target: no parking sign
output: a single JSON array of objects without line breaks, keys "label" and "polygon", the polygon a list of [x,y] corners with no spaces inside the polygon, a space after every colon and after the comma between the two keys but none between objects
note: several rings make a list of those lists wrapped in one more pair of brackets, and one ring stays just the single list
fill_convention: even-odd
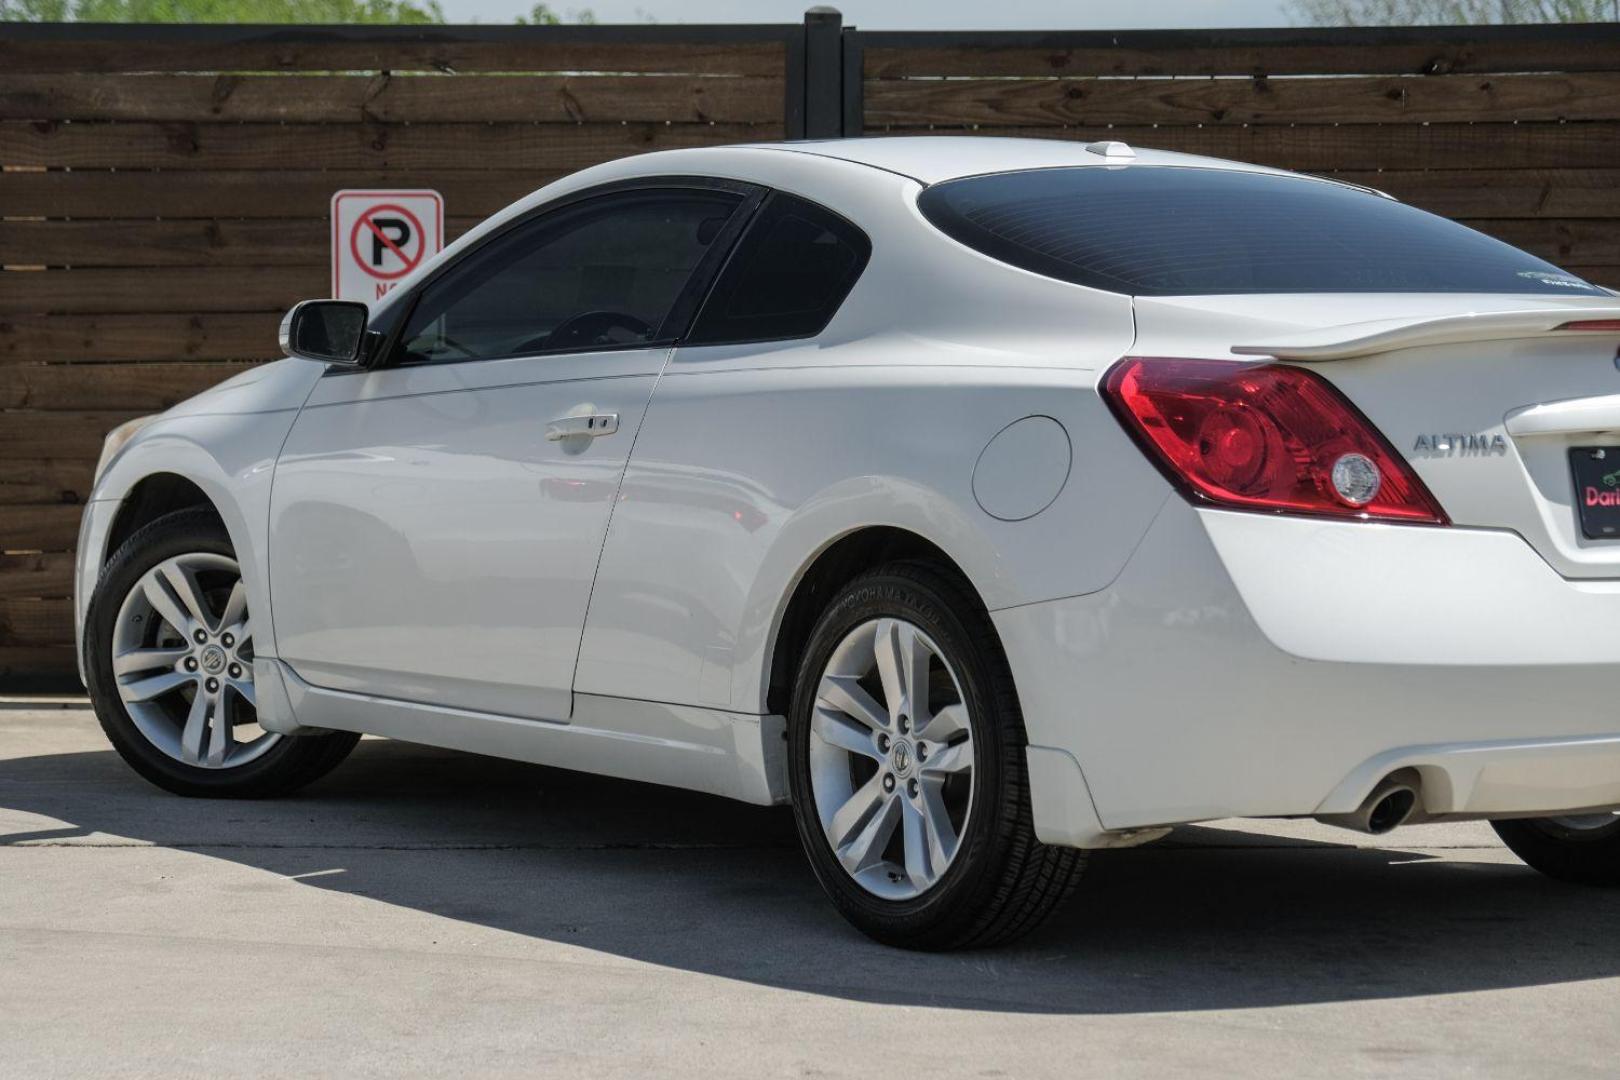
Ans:
[{"label": "no parking sign", "polygon": [[443,198],[432,190],[369,190],[347,189],[336,192],[331,203],[332,239],[332,296],[370,303],[380,298],[443,247]]}]

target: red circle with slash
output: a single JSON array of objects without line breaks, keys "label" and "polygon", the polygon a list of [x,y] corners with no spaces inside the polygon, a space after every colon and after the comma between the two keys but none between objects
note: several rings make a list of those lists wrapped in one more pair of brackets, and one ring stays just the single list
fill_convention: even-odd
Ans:
[{"label": "red circle with slash", "polygon": [[[407,209],[396,204],[381,204],[369,208],[360,215],[351,231],[350,240],[351,252],[357,266],[368,275],[384,280],[393,280],[403,277],[419,266],[426,249],[426,235],[419,219]],[[404,217],[414,230],[416,249],[414,257],[408,255],[372,220],[384,211]],[[405,264],[400,270],[386,271],[374,267],[361,254],[359,243],[362,229],[368,230]]]}]

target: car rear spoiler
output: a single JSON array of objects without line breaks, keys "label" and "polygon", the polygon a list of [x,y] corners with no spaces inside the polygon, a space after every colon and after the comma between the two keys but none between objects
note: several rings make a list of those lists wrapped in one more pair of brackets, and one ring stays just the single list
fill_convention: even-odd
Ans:
[{"label": "car rear spoiler", "polygon": [[1331,361],[1415,347],[1531,337],[1555,333],[1611,333],[1620,336],[1620,304],[1573,308],[1486,312],[1428,318],[1386,319],[1304,331],[1286,338],[1286,343],[1233,346],[1234,354],[1264,356],[1296,361]]}]

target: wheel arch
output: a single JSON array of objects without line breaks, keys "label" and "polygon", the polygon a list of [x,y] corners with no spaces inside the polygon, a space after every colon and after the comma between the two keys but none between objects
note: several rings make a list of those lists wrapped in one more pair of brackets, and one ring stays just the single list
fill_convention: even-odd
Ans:
[{"label": "wheel arch", "polygon": [[273,626],[268,608],[269,584],[262,556],[267,528],[270,485],[275,458],[296,414],[293,409],[268,413],[166,416],[139,432],[98,478],[84,516],[79,538],[75,583],[76,634],[82,656],[84,619],[106,562],[140,528],[167,513],[191,506],[208,506],[219,519],[231,541],[251,596],[266,607],[262,618],[255,617],[255,652],[262,656],[275,656]]},{"label": "wheel arch", "polygon": [[126,541],[144,526],[170,513],[195,507],[206,507],[223,521],[218,507],[203,488],[194,481],[178,473],[167,471],[158,471],[143,476],[130,487],[121,500],[108,528],[106,539],[97,561],[102,567]]},{"label": "wheel arch", "polygon": [[914,531],[894,525],[869,525],[852,530],[827,543],[804,564],[787,596],[769,642],[765,702],[768,713],[786,716],[799,661],[814,626],[830,598],[852,579],[875,567],[900,560],[926,563],[956,578],[983,605],[985,600],[964,568],[943,547]]}]

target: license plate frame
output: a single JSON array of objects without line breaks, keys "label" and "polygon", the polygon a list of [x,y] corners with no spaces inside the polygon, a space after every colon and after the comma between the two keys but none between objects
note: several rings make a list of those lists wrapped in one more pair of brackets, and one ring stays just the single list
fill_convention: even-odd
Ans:
[{"label": "license plate frame", "polygon": [[1590,540],[1620,540],[1620,447],[1587,447],[1571,447],[1569,454],[1577,510],[1583,535]]}]

